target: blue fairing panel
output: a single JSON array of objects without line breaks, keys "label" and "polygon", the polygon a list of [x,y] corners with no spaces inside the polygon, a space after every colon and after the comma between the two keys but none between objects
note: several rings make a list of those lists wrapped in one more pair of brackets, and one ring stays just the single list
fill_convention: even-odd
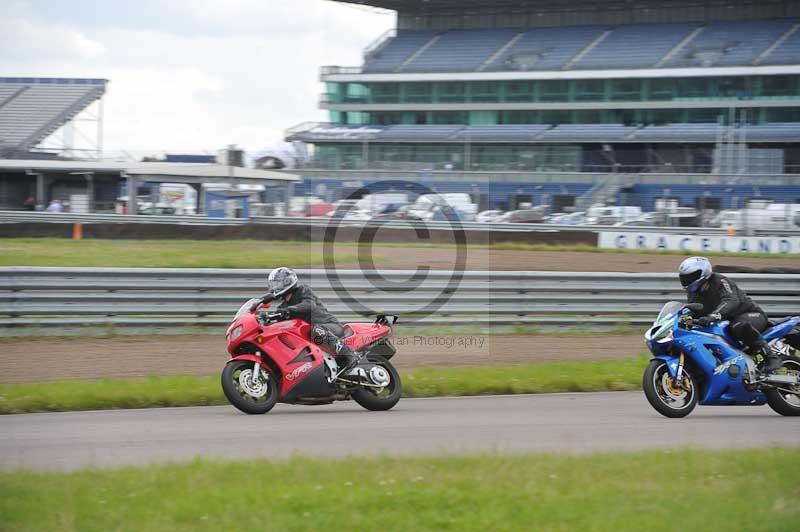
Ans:
[{"label": "blue fairing panel", "polygon": [[680,361],[678,357],[667,355],[659,355],[652,358],[652,360],[662,360],[667,363],[667,367],[671,377],[676,377],[678,368]]},{"label": "blue fairing panel", "polygon": [[773,327],[764,332],[762,336],[767,341],[782,338],[791,332],[800,322],[800,316],[796,316]]}]

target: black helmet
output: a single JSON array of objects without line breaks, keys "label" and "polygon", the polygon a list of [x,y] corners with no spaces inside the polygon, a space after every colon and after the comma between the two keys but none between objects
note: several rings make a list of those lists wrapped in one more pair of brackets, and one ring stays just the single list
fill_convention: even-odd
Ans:
[{"label": "black helmet", "polygon": [[280,267],[272,270],[268,277],[268,282],[267,289],[270,295],[276,298],[285,294],[295,288],[298,282],[298,277],[294,271],[285,267]]}]

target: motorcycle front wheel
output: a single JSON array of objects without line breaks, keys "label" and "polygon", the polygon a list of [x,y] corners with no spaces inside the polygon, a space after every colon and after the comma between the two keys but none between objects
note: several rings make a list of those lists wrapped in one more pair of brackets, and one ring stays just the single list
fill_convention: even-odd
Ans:
[{"label": "motorcycle front wheel", "polygon": [[383,411],[388,410],[395,406],[400,399],[402,394],[402,385],[399,374],[392,364],[382,356],[376,355],[368,355],[367,360],[371,363],[382,368],[388,373],[389,381],[387,385],[381,388],[365,387],[359,387],[351,392],[352,397],[359,405],[368,410],[375,411]]},{"label": "motorcycle front wheel", "polygon": [[645,370],[643,378],[643,387],[646,398],[653,408],[665,417],[674,418],[686,417],[696,407],[698,400],[697,389],[695,381],[688,369],[684,367],[681,386],[676,386],[674,381],[670,375],[665,361],[658,359],[651,361]]},{"label": "motorcycle front wheel", "polygon": [[[796,385],[792,387],[784,386],[780,389],[773,389],[765,390],[768,405],[776,412],[784,416],[800,416],[800,385]],[[781,367],[773,373],[775,374],[792,375],[800,376],[800,362],[793,359],[787,359],[782,362]]]},{"label": "motorcycle front wheel", "polygon": [[268,412],[276,405],[278,398],[278,387],[275,377],[263,367],[257,379],[253,380],[254,363],[250,361],[236,360],[227,363],[221,375],[221,383],[224,394],[231,404],[243,412],[250,414],[263,414]]}]

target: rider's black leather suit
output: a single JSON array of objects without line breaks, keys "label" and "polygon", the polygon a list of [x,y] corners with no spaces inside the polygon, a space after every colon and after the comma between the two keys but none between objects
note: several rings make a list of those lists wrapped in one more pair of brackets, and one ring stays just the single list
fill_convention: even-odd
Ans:
[{"label": "rider's black leather suit", "polygon": [[689,297],[689,303],[703,303],[702,315],[718,315],[720,319],[731,321],[731,333],[738,341],[752,350],[761,349],[765,343],[760,333],[769,327],[767,315],[753,300],[731,280],[720,274],[713,273],[697,292]]},{"label": "rider's black leather suit", "polygon": [[324,305],[309,287],[304,285],[298,285],[291,292],[288,299],[277,308],[281,310],[286,310],[291,318],[301,319],[311,324],[311,338],[316,344],[325,346],[333,353],[344,358],[346,364],[352,360],[353,352],[351,348],[344,343],[343,338],[345,332],[339,320],[326,309]]}]

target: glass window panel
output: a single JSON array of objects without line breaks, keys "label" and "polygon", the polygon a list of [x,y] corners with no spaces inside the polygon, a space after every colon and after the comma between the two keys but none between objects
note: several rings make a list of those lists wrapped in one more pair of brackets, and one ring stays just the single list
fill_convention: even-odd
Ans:
[{"label": "glass window panel", "polygon": [[675,97],[676,89],[674,79],[664,78],[648,79],[649,88],[648,95],[649,99],[656,100],[671,100]]},{"label": "glass window panel", "polygon": [[474,82],[470,83],[470,100],[474,102],[497,102],[499,99],[499,86],[498,82],[485,81],[487,82]]},{"label": "glass window panel", "polygon": [[683,98],[696,98],[712,96],[712,92],[708,78],[685,78],[676,80],[677,86],[678,97]]},{"label": "glass window panel", "polygon": [[689,109],[687,114],[689,123],[716,123],[720,114],[727,113],[727,110],[713,109]]},{"label": "glass window panel", "polygon": [[569,97],[569,83],[564,80],[543,80],[538,83],[539,93],[539,101],[545,102],[550,101],[568,101]]},{"label": "glass window panel", "polygon": [[432,85],[429,83],[409,83],[404,85],[405,95],[405,101],[409,103],[430,103],[433,101],[432,90]]},{"label": "glass window panel", "polygon": [[450,103],[457,103],[465,101],[465,84],[462,82],[449,82],[445,83],[439,83],[437,88],[438,100],[439,102]]},{"label": "glass window panel", "polygon": [[577,80],[573,82],[574,101],[601,101],[605,99],[604,90],[605,84],[604,80]]},{"label": "glass window panel", "polygon": [[563,110],[548,110],[544,111],[541,111],[541,123],[546,124],[563,124],[570,123],[570,112]]},{"label": "glass window panel", "polygon": [[372,98],[375,103],[399,103],[399,84],[395,83],[376,83],[371,86]]},{"label": "glass window panel", "polygon": [[535,92],[535,86],[533,81],[511,81],[506,83],[506,100],[510,102],[529,102],[534,100]]},{"label": "glass window panel", "polygon": [[620,101],[620,100],[631,101],[642,100],[642,79],[617,79],[610,82],[611,96],[611,100]]},{"label": "glass window panel", "polygon": [[775,96],[797,96],[798,94],[797,85],[798,87],[797,76],[765,76],[761,78],[761,95],[770,97]]},{"label": "glass window panel", "polygon": [[738,97],[742,98],[747,95],[746,86],[746,79],[743,77],[731,77],[729,78],[723,78],[717,79],[717,95],[725,97]]}]

